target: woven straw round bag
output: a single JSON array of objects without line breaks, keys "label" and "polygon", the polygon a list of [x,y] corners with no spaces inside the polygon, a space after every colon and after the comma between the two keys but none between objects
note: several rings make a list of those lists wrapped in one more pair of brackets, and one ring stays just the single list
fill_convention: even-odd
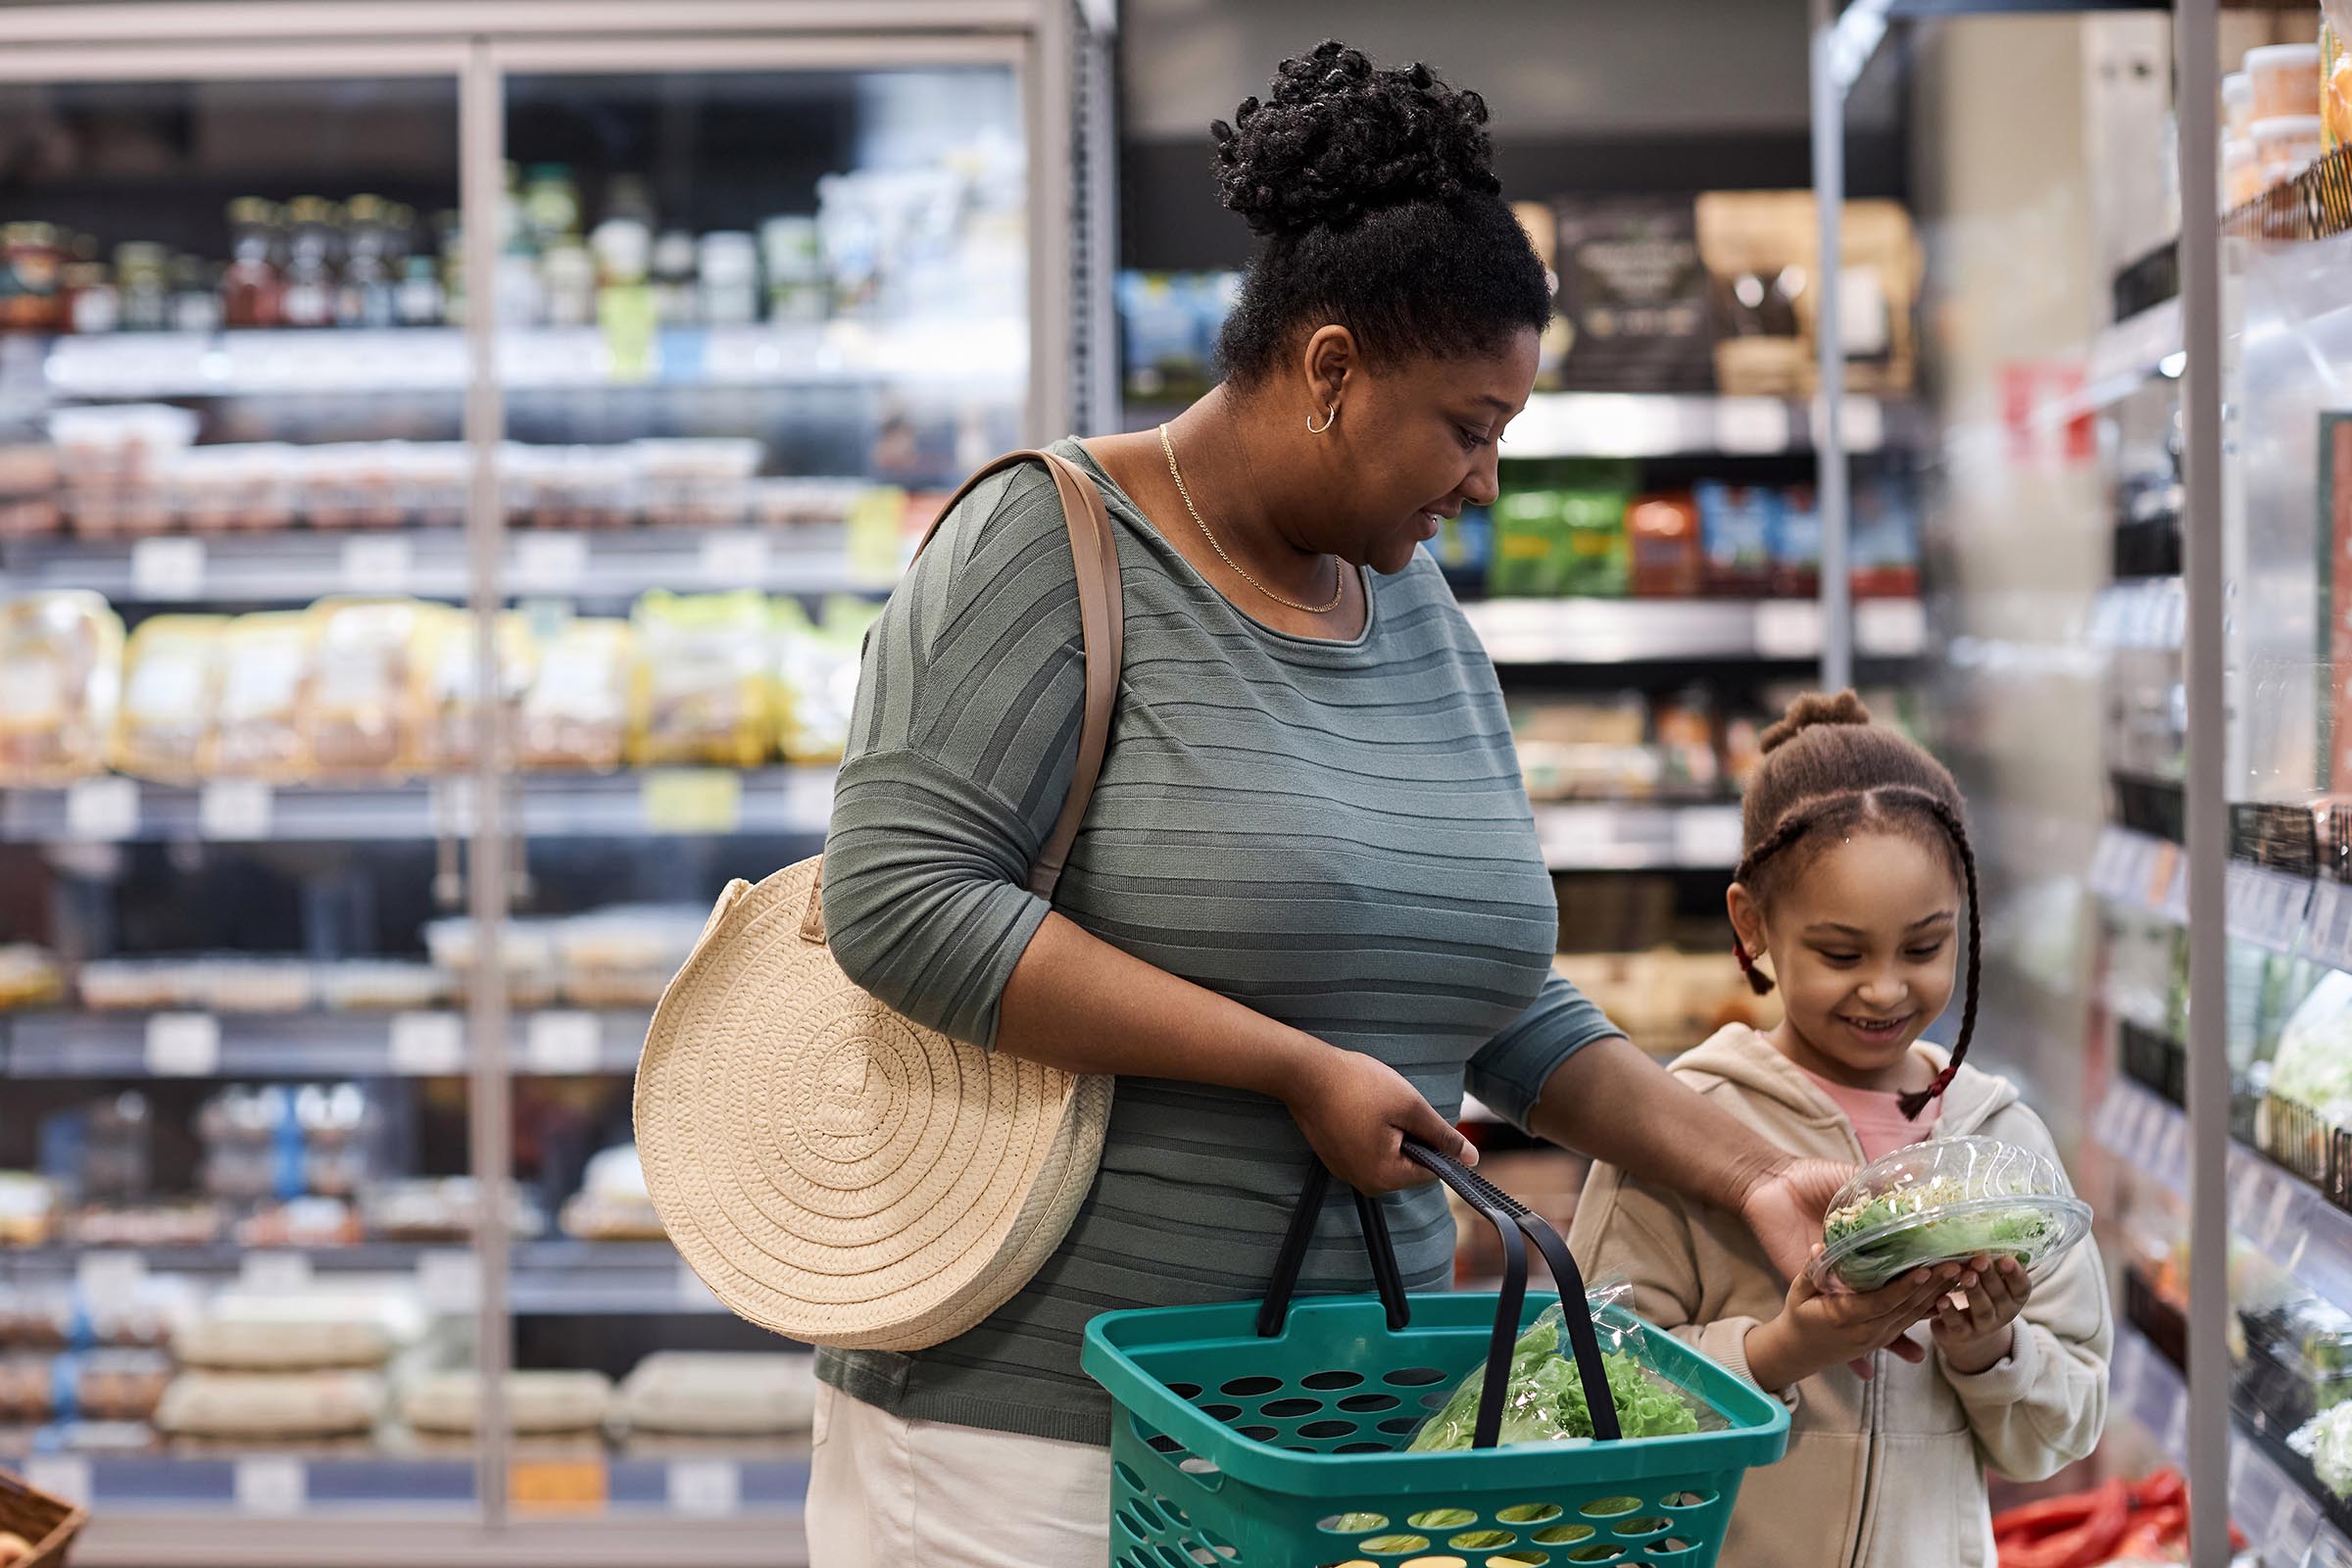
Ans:
[{"label": "woven straw round bag", "polygon": [[[957,1041],[906,1019],[852,983],[824,945],[820,858],[810,858],[754,884],[731,882],[656,1011],[637,1071],[634,1131],[649,1190],[666,1233],[698,1276],[739,1316],[800,1342],[844,1348],[917,1349],[946,1341],[983,1321],[1034,1276],[1060,1241],[1094,1181],[1112,1094],[1110,1078],[1074,1075]],[[1077,770],[1062,812],[1031,870],[1029,887],[1050,901],[1102,765],[1120,668],[1122,620],[1115,542],[1097,486],[1065,459],[1036,452],[1012,454],[980,470],[941,514],[942,519],[980,479],[1013,463],[1043,462],[1055,478],[1075,559],[1086,652],[1086,692]]]}]

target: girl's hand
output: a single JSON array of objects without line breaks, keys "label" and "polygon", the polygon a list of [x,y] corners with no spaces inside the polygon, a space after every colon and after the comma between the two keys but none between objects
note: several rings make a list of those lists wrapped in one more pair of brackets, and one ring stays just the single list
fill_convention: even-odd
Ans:
[{"label": "girl's hand", "polygon": [[[1785,1158],[1777,1166],[1761,1172],[1745,1186],[1740,1204],[1741,1215],[1784,1279],[1802,1275],[1812,1254],[1820,1250],[1824,1217],[1836,1195],[1853,1175],[1854,1166],[1831,1160]],[[1926,1350],[1897,1330],[1889,1343],[1870,1348],[1888,1348],[1901,1359],[1914,1363],[1924,1362]],[[1867,1353],[1849,1363],[1856,1375],[1867,1380],[1874,1374]]]},{"label": "girl's hand", "polygon": [[1782,1314],[1748,1333],[1745,1348],[1750,1372],[1759,1387],[1775,1393],[1838,1363],[1866,1357],[1894,1341],[1913,1324],[1933,1314],[1937,1298],[1947,1292],[1976,1282],[1975,1276],[1948,1262],[1934,1268],[1919,1268],[1867,1295],[1823,1294],[1814,1287],[1808,1271],[1800,1269],[1791,1283]]},{"label": "girl's hand", "polygon": [[1365,1193],[1382,1193],[1420,1185],[1434,1179],[1430,1171],[1401,1154],[1401,1143],[1408,1137],[1467,1165],[1476,1165],[1477,1152],[1398,1072],[1369,1055],[1325,1045],[1309,1053],[1294,1086],[1281,1096],[1313,1150],[1340,1182]]},{"label": "girl's hand", "polygon": [[1947,1365],[1961,1374],[1977,1374],[1990,1369],[2012,1351],[2013,1324],[2031,1295],[2031,1285],[2024,1267],[2013,1257],[2004,1256],[1993,1262],[1982,1256],[1973,1261],[1978,1283],[1962,1292],[1953,1292],[1937,1301],[1932,1335]]}]

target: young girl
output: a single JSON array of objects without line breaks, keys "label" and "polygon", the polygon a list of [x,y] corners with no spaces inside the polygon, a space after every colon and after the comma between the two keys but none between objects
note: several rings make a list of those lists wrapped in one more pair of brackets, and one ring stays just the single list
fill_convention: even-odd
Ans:
[{"label": "young girl", "polygon": [[[1924,1363],[1877,1352],[1867,1381],[1847,1364],[1903,1321],[1874,1321],[1875,1298],[1823,1298],[1802,1277],[1786,1288],[1742,1225],[1597,1164],[1576,1215],[1571,1246],[1590,1278],[1628,1277],[1634,1309],[1787,1401],[1793,1415],[1788,1457],[1744,1485],[1721,1560],[1744,1568],[1864,1568],[1993,1562],[1984,1470],[2034,1481],[2090,1452],[2103,1427],[2112,1327],[2102,1269],[2092,1246],[2081,1245],[2036,1285],[2011,1260],[1975,1259],[1969,1289],[1936,1300]],[[1744,857],[1727,896],[1737,957],[1759,994],[1774,987],[1756,965],[1769,956],[1787,1013],[1769,1034],[1734,1024],[1675,1063],[1675,1074],[1784,1148],[1804,1155],[1865,1161],[1927,1138],[1984,1134],[2057,1157],[2047,1130],[2005,1080],[1961,1065],[1979,1007],[1977,874],[1951,774],[1913,742],[1881,726],[1852,695],[1803,697],[1763,738],[1764,758],[1744,797]],[[1969,962],[1960,1033],[1949,1058],[1919,1037],[1950,1001],[1964,925]],[[1901,1281],[1879,1296],[1907,1308]]]}]

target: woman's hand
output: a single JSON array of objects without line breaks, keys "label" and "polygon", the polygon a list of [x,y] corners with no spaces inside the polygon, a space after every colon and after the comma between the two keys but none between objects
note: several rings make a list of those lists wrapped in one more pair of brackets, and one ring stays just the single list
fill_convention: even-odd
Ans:
[{"label": "woman's hand", "polygon": [[2013,1257],[2003,1256],[1994,1261],[1981,1256],[1972,1261],[1978,1283],[1937,1299],[1932,1335],[1947,1365],[1963,1375],[1982,1374],[2011,1353],[2014,1323],[2032,1294],[2025,1268]]},{"label": "woman's hand", "polygon": [[1815,1288],[1806,1268],[1796,1270],[1781,1315],[1749,1332],[1744,1348],[1751,1373],[1759,1387],[1776,1393],[1840,1362],[1861,1359],[1900,1339],[1906,1329],[1936,1311],[1937,1299],[1960,1280],[1973,1287],[1978,1277],[1954,1264],[1913,1270],[1875,1292],[1863,1295],[1824,1294]]},{"label": "woman's hand", "polygon": [[[1813,1253],[1819,1250],[1826,1213],[1835,1197],[1852,1175],[1855,1167],[1836,1161],[1788,1157],[1750,1182],[1742,1199],[1740,1211],[1777,1270],[1786,1278],[1801,1278]],[[1908,1363],[1923,1362],[1927,1349],[1902,1332],[1912,1325],[1907,1321],[1896,1328],[1890,1341],[1872,1349],[1886,1348]],[[1874,1375],[1867,1356],[1854,1358],[1850,1367],[1865,1380]]]},{"label": "woman's hand", "polygon": [[1361,1192],[1381,1193],[1419,1185],[1434,1179],[1430,1171],[1401,1154],[1401,1143],[1408,1137],[1471,1166],[1476,1164],[1476,1150],[1396,1070],[1368,1055],[1325,1045],[1306,1055],[1282,1098],[1315,1152],[1341,1182]]}]

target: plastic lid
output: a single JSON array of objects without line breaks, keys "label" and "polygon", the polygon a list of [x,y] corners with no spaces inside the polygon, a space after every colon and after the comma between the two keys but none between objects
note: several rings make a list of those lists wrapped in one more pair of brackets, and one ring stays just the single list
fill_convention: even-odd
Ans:
[{"label": "plastic lid", "polygon": [[2320,60],[2320,50],[2317,43],[2288,43],[2255,47],[2247,50],[2243,58],[2245,70],[2249,74],[2257,70],[2286,69],[2307,64],[2316,68]]},{"label": "plastic lid", "polygon": [[2322,134],[2323,120],[2318,116],[2272,117],[2252,122],[2250,135],[2257,143],[2267,140],[2318,140]]},{"label": "plastic lid", "polygon": [[1814,1283],[1823,1290],[1873,1291],[1909,1269],[1986,1253],[2019,1257],[2035,1279],[2089,1232],[2090,1206],[2073,1196],[2056,1162],[2032,1150],[1984,1137],[1961,1137],[1915,1145],[1865,1165],[1833,1200],[1825,1225],[1825,1250],[1811,1265]]},{"label": "plastic lid", "polygon": [[2226,103],[2252,100],[2252,82],[2249,74],[2241,71],[2223,76],[2221,86],[2222,97]]}]

